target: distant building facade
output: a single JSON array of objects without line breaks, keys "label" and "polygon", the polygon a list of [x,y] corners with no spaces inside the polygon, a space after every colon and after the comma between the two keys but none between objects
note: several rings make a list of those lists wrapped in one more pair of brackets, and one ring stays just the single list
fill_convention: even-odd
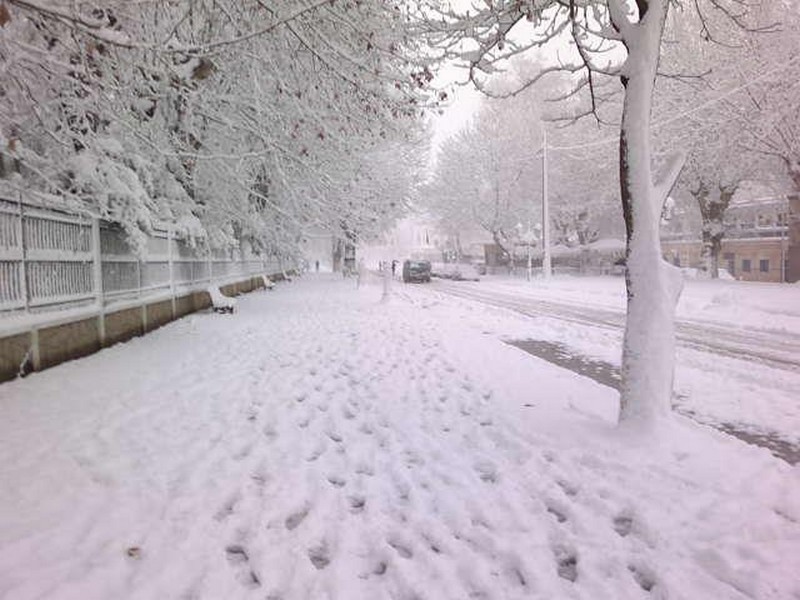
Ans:
[{"label": "distant building facade", "polygon": [[[731,206],[726,213],[725,232],[719,258],[719,266],[737,280],[768,282],[794,282],[800,278],[800,224],[797,219],[800,214],[800,199],[781,197],[757,202],[740,203]],[[661,244],[663,255],[668,262],[680,267],[703,268],[702,243],[698,229],[691,231],[685,224],[679,222],[662,232]]]}]

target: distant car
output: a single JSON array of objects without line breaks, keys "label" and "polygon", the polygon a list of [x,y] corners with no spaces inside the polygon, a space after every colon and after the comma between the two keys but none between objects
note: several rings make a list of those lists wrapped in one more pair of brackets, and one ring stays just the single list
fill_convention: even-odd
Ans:
[{"label": "distant car", "polygon": [[405,283],[412,282],[431,282],[431,264],[429,261],[421,260],[405,260],[403,264],[402,273],[402,278]]},{"label": "distant car", "polygon": [[432,275],[435,277],[457,281],[479,281],[478,271],[474,265],[465,263],[434,263],[432,266]]}]

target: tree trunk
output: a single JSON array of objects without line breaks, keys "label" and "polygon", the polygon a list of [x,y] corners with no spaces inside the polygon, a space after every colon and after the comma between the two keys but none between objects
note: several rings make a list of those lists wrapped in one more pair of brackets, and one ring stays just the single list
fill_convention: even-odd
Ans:
[{"label": "tree trunk", "polygon": [[667,5],[667,0],[653,0],[647,3],[647,12],[626,38],[629,54],[626,65],[625,90],[620,142],[620,170],[621,196],[627,231],[626,265],[627,313],[622,359],[622,386],[620,396],[620,423],[649,425],[670,414],[674,366],[674,311],[682,286],[680,272],[662,259],[659,234],[661,205],[669,190],[653,184],[650,130],[651,102]]},{"label": "tree trunk", "polygon": [[708,230],[704,227],[702,234],[702,238],[701,259],[704,276],[711,279],[717,279],[719,275],[718,265],[719,249],[721,245],[721,241]]},{"label": "tree trunk", "polygon": [[510,251],[504,245],[500,238],[500,232],[495,230],[491,232],[492,234],[493,240],[502,253],[507,256],[512,269],[513,269],[513,257]]},{"label": "tree trunk", "polygon": [[711,242],[710,255],[711,259],[710,266],[710,274],[712,279],[719,279],[719,261],[721,250],[722,236],[712,236]]},{"label": "tree trunk", "polygon": [[701,181],[696,189],[691,192],[697,201],[700,210],[702,221],[702,256],[703,265],[706,275],[712,279],[719,279],[719,258],[722,242],[725,232],[724,218],[728,207],[738,187],[738,182],[727,184],[709,185]]},{"label": "tree trunk", "polygon": [[722,236],[713,234],[709,231],[703,230],[702,235],[702,242],[701,257],[705,273],[709,279],[719,279],[719,258],[721,251]]}]

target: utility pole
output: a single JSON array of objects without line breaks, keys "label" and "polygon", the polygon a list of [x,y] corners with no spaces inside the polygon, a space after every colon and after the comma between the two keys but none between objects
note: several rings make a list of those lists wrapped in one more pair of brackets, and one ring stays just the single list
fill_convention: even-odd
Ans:
[{"label": "utility pole", "polygon": [[786,236],[789,225],[789,213],[790,215],[788,205],[786,211],[783,215],[783,219],[779,218],[779,225],[781,228],[780,251],[780,283],[786,283]]},{"label": "utility pole", "polygon": [[527,225],[527,237],[526,241],[527,245],[527,274],[526,279],[529,283],[532,278],[532,235],[530,219],[529,218]]},{"label": "utility pole", "polygon": [[549,218],[547,168],[547,134],[545,125],[542,123],[543,140],[542,157],[542,225],[543,259],[542,270],[544,279],[549,279],[551,275],[550,239]]}]

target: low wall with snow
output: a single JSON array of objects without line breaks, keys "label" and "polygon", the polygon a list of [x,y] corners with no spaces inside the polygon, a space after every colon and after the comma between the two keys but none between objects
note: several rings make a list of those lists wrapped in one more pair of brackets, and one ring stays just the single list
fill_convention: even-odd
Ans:
[{"label": "low wall with snow", "polygon": [[[193,312],[211,307],[210,297],[206,291],[193,291],[177,297],[153,297],[105,308],[102,312],[95,306],[72,311],[48,314],[44,320],[21,321],[18,325],[6,328],[4,333],[0,332],[0,382],[7,381],[21,375],[51,367],[66,361],[91,354],[104,348],[146,333]],[[264,288],[264,283],[260,276],[242,279],[219,287],[225,295],[232,296]],[[283,279],[281,274],[269,275],[274,280]]]}]

